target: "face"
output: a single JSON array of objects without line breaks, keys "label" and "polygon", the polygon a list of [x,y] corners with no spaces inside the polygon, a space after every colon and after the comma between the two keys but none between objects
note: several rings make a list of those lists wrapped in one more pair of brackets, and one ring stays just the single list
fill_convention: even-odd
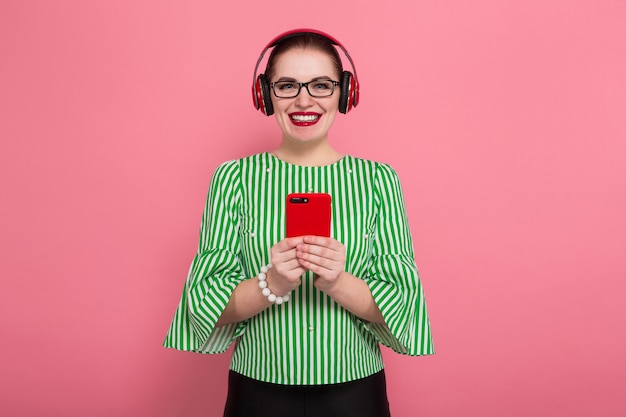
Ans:
[{"label": "face", "polygon": [[[332,96],[319,98],[312,97],[304,86],[296,98],[278,98],[272,93],[272,100],[276,118],[283,134],[283,141],[296,142],[316,142],[328,140],[328,132],[334,121],[337,113],[340,93],[340,87],[336,85]],[[315,79],[322,78],[338,81],[339,77],[329,56],[323,52],[312,49],[291,49],[280,55],[276,60],[274,76],[270,82],[283,81],[308,82]]]}]

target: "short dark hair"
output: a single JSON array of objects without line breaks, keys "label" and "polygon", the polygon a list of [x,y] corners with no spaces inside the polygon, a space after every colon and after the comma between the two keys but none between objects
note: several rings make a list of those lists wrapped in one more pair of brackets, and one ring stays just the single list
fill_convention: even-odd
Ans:
[{"label": "short dark hair", "polygon": [[303,32],[289,36],[284,39],[279,41],[273,48],[268,59],[265,72],[266,81],[271,82],[275,72],[274,67],[279,56],[292,49],[314,49],[325,53],[330,57],[340,79],[343,72],[342,62],[340,56],[331,40],[319,34],[307,32]]}]

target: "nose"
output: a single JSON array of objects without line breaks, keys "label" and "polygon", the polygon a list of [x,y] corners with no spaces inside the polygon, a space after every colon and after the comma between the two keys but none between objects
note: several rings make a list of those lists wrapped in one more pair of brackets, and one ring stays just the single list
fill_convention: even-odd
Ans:
[{"label": "nose", "polygon": [[314,103],[314,98],[308,93],[307,89],[303,87],[300,92],[295,98],[295,104],[299,107],[304,108],[312,106]]}]

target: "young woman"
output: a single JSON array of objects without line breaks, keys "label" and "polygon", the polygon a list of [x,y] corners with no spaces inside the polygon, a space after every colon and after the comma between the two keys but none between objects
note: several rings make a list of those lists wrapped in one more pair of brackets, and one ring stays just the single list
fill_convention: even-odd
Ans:
[{"label": "young woman", "polygon": [[[283,135],[278,149],[221,164],[214,173],[201,226],[199,249],[188,275],[181,300],[163,346],[204,353],[221,353],[234,342],[225,417],[335,416],[384,417],[389,415],[380,343],[402,354],[421,355],[434,353],[424,295],[415,264],[411,238],[398,177],[389,165],[341,154],[330,144],[329,133],[338,112],[346,113],[358,103],[358,82],[352,61],[344,47],[332,37],[316,30],[296,30],[281,35],[268,44],[258,61],[271,48],[265,73],[254,78],[255,105],[266,115],[274,115]],[[285,206],[289,193],[328,193],[332,198],[332,237],[312,236],[285,237]],[[344,71],[337,48],[341,49],[351,63],[353,72]]]}]

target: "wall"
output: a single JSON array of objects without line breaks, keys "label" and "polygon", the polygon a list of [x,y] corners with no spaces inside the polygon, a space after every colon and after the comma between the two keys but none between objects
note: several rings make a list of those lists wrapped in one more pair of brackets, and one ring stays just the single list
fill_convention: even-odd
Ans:
[{"label": "wall", "polygon": [[0,5],[0,183],[2,191],[0,249],[0,325],[3,343],[0,358],[0,408],[5,416],[221,416],[229,355],[203,356],[160,348],[197,244],[197,232],[210,175],[219,162],[276,147],[280,135],[274,121],[253,110],[250,97],[253,66],[264,45],[277,34],[296,27],[315,27],[338,37],[353,55],[362,87],[361,105],[347,116],[339,116],[331,139],[341,151],[390,163],[401,175],[438,354],[422,358],[403,357],[385,350],[391,405],[395,417],[502,416],[622,416],[626,414],[624,353],[626,208],[626,3],[615,1],[402,1],[379,3],[320,1],[312,4],[178,1],[3,1]]}]

